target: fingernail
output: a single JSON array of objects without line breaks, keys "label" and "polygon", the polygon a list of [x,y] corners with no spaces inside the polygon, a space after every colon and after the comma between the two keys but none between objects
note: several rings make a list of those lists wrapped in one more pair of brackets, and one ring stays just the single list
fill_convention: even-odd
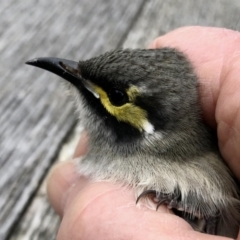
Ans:
[{"label": "fingernail", "polygon": [[69,186],[73,185],[77,180],[79,177],[78,173],[77,172],[77,166],[76,159],[75,159],[62,163],[61,167],[60,165],[59,168],[59,173]]}]

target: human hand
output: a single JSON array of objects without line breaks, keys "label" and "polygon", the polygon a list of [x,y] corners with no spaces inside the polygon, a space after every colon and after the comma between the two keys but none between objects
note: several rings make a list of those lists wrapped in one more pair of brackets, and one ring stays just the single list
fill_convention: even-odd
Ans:
[{"label": "human hand", "polygon": [[[73,161],[57,164],[51,173],[48,183],[48,192],[49,198],[56,212],[63,218],[58,235],[58,240],[95,239],[113,240],[130,239],[137,240],[146,239],[150,240],[161,239],[179,239],[188,240],[197,239],[201,240],[228,239],[223,237],[213,236],[194,231],[188,223],[176,216],[162,204],[157,212],[142,207],[136,208],[134,192],[130,189],[109,183],[93,183],[76,173]],[[187,54],[192,63],[199,78],[201,103],[204,119],[210,126],[217,129],[220,149],[223,156],[236,176],[240,179],[240,170],[239,166],[240,160],[240,83],[239,79],[240,63],[240,33],[224,29],[200,27],[184,27],[176,30],[156,39],[149,47],[156,48],[168,46],[177,48]],[[75,157],[82,155],[87,151],[87,138],[85,134],[79,144]]]}]

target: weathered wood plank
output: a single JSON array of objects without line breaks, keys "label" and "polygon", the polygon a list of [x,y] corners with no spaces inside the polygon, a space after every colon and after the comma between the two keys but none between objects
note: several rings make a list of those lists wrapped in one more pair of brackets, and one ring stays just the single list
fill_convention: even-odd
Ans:
[{"label": "weathered wood plank", "polygon": [[[51,207],[47,199],[46,186],[46,178],[36,195],[35,195],[33,200],[27,210],[23,215],[20,221],[17,225],[13,230],[9,237],[9,240],[39,240],[43,240],[47,239],[52,240],[56,239],[56,236],[60,221],[59,217],[57,215]],[[79,126],[74,129],[66,143],[63,145],[58,157],[57,156],[58,161],[64,161],[72,157],[81,134],[82,128]]]},{"label": "weathered wood plank", "polygon": [[41,189],[36,196],[34,200],[28,210],[28,217],[25,217],[21,223],[19,228],[15,229],[14,235],[12,234],[10,239],[32,240],[36,240],[43,239],[52,240],[56,239],[56,235],[60,220],[56,215],[53,210],[50,206],[46,197],[46,189],[44,184]]},{"label": "weathered wood plank", "polygon": [[[37,44],[32,42],[31,48],[36,50],[38,54],[46,55],[50,53],[57,56],[64,57],[69,57],[71,59],[87,58],[99,52],[104,52],[122,44],[125,47],[146,47],[152,39],[173,29],[181,26],[190,25],[199,25],[225,27],[235,29],[239,28],[240,4],[239,0],[233,0],[229,2],[228,0],[210,1],[206,0],[155,0],[145,1],[141,12],[141,6],[128,3],[131,6],[127,9],[126,1],[112,1],[115,5],[111,7],[108,6],[104,11],[102,5],[109,3],[109,1],[100,1],[99,5],[100,11],[96,4],[86,0],[81,2],[84,11],[80,12],[79,7],[71,10],[73,14],[69,14],[70,7],[64,10],[64,6],[58,6],[51,16],[48,10],[43,14],[44,5],[46,8],[46,2],[42,6],[41,12],[37,16],[44,16],[44,24],[50,24],[45,30],[41,29],[41,36],[43,32],[48,34],[44,39],[37,35],[40,39]],[[54,215],[53,211],[49,211],[49,206],[44,196],[46,190],[42,187],[16,228],[10,239],[55,239],[56,228],[58,225],[58,217]],[[124,20],[120,17],[123,12],[129,17],[124,24],[116,25],[121,34],[117,33],[117,29],[113,29],[111,14],[120,22]],[[70,22],[63,24],[54,23],[62,19],[55,16],[59,12],[65,19],[67,15],[70,19]],[[46,79],[53,78],[39,71],[39,79],[46,84]],[[20,106],[14,101],[10,102],[6,101],[4,106],[10,105],[12,109],[16,109]],[[27,75],[36,78],[36,70],[32,71],[28,70]],[[33,28],[27,39],[32,41],[35,32]],[[75,18],[79,19],[78,28],[73,24]],[[34,85],[27,89],[28,82],[25,86],[27,91],[33,91]],[[51,94],[56,95],[55,85],[53,84]],[[57,2],[53,0],[50,4],[56,8]],[[71,6],[80,2],[68,1]],[[50,124],[41,128],[52,129]],[[62,95],[62,87],[58,97],[58,102]],[[43,28],[43,23],[38,23],[39,28]],[[68,30],[61,33],[63,26]],[[13,113],[10,110],[5,119]],[[0,66],[0,73],[6,73],[1,68]],[[17,48],[14,52],[19,52],[21,48]],[[53,105],[52,112],[58,106]],[[68,100],[64,95],[63,99],[67,102]],[[51,49],[47,43],[52,43]],[[41,223],[39,220],[40,215],[42,219]],[[100,32],[95,28],[101,28]],[[72,148],[74,143],[68,146]],[[8,22],[5,26],[9,26]],[[0,37],[2,33],[0,29]],[[42,47],[40,43],[44,43]],[[23,76],[19,73],[19,77]]]},{"label": "weathered wood plank", "polygon": [[30,0],[22,1],[1,1],[0,6],[1,24],[0,37],[0,50],[1,60],[0,71],[1,75],[0,84],[0,147],[1,151],[0,166],[0,239],[5,239],[26,206],[42,180],[56,156],[62,142],[76,121],[72,104],[66,96],[66,90],[61,86],[60,81],[57,77],[25,65],[26,60],[39,56],[55,56],[78,60],[101,53],[108,49],[115,48],[128,29],[135,16],[141,7],[143,0],[137,2],[101,0],[61,1],[56,0],[50,1],[45,0],[35,1]]},{"label": "weathered wood plank", "polygon": [[236,0],[230,0],[232,1],[224,0],[213,1],[203,0],[159,0],[149,0],[145,5],[141,15],[129,33],[126,40],[123,44],[124,48],[130,47],[131,48],[144,48],[155,38],[168,32],[180,27],[197,25],[229,28],[235,30],[240,30],[240,1]]}]

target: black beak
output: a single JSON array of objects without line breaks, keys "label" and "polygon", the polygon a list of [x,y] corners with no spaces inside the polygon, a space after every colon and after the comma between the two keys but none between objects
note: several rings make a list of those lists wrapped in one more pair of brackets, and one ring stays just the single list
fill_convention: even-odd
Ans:
[{"label": "black beak", "polygon": [[76,86],[81,85],[82,80],[78,69],[78,62],[57,58],[36,58],[26,62],[26,64],[41,68],[45,70],[49,71],[63,78],[71,83]]}]

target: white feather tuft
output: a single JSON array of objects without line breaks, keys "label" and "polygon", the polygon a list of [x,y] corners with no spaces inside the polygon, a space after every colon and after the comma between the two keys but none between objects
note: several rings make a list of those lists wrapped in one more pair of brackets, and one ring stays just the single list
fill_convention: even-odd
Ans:
[{"label": "white feather tuft", "polygon": [[145,132],[149,134],[153,134],[154,132],[154,128],[152,124],[147,121],[143,124],[143,128]]}]

